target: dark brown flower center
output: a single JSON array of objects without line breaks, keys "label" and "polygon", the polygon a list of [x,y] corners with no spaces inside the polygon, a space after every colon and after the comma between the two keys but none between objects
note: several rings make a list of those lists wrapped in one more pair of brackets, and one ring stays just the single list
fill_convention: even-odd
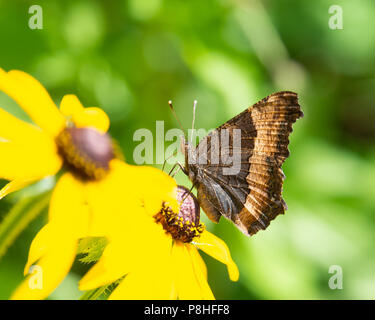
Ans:
[{"label": "dark brown flower center", "polygon": [[56,141],[61,155],[63,156],[65,163],[71,170],[82,178],[89,179],[102,179],[109,169],[109,163],[114,157],[114,150],[111,138],[108,134],[103,134],[93,128],[79,128],[72,126],[74,127],[67,127],[57,136]]},{"label": "dark brown flower center", "polygon": [[161,211],[154,216],[156,222],[161,223],[164,229],[171,234],[173,239],[187,243],[190,243],[196,237],[200,235],[204,229],[204,227],[200,222],[200,209],[199,204],[195,196],[186,188],[182,186],[177,186],[177,199],[180,204],[180,209],[178,213],[173,212],[171,208],[166,206],[163,202]]}]

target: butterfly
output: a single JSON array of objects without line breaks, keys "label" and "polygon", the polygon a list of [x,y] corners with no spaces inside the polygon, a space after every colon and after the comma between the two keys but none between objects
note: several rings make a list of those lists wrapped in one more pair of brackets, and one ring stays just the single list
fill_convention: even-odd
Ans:
[{"label": "butterfly", "polygon": [[[287,206],[282,197],[282,187],[285,176],[282,169],[282,165],[289,154],[288,146],[289,142],[289,136],[292,131],[292,125],[299,118],[303,116],[296,93],[288,91],[282,91],[269,95],[219,127],[202,139],[196,147],[191,143],[184,141],[185,166],[183,170],[197,189],[197,197],[199,204],[210,220],[217,223],[222,216],[230,220],[245,234],[250,236],[269,226],[270,222],[280,214],[284,214]],[[228,173],[228,161],[231,157],[237,159],[237,169],[235,173]]]}]

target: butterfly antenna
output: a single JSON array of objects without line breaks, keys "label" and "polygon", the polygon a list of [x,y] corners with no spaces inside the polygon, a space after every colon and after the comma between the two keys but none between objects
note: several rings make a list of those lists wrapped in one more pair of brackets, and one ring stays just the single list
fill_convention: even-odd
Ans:
[{"label": "butterfly antenna", "polygon": [[191,144],[193,142],[194,130],[195,122],[196,108],[197,104],[197,100],[194,100],[193,111],[192,129],[191,142],[190,140]]},{"label": "butterfly antenna", "polygon": [[185,136],[185,133],[182,125],[174,109],[172,102],[172,100],[170,100],[169,99],[168,104],[173,114],[179,125],[181,129],[184,133]]}]

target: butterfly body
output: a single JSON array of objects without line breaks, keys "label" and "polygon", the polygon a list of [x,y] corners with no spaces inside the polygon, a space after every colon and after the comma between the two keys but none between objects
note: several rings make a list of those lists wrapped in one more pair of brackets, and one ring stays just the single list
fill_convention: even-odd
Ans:
[{"label": "butterfly body", "polygon": [[[197,189],[197,198],[202,209],[213,222],[218,222],[222,216],[232,221],[245,235],[252,235],[262,229],[266,229],[272,220],[279,214],[283,214],[287,207],[281,195],[283,181],[285,177],[281,168],[284,161],[289,155],[289,135],[292,131],[292,124],[303,115],[299,105],[297,94],[287,91],[272,94],[250,107],[209,134],[195,147],[190,144],[185,144],[185,171],[189,178]],[[237,167],[230,173],[236,163]]]}]

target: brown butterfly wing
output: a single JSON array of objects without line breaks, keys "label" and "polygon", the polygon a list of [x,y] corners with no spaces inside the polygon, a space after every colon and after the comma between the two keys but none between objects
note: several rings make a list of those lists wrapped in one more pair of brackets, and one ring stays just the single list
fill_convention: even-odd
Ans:
[{"label": "brown butterfly wing", "polygon": [[[198,200],[202,208],[212,221],[218,222],[222,214],[234,222],[239,229],[248,235],[252,235],[261,229],[265,229],[276,216],[284,213],[286,206],[281,194],[284,175],[281,166],[289,154],[288,146],[289,142],[289,135],[292,131],[292,124],[303,115],[298,102],[298,97],[296,93],[284,91],[272,94],[247,109],[212,132],[201,141],[196,150],[198,154],[207,154],[207,164],[188,164],[187,169],[192,180],[198,191]],[[240,153],[241,163],[240,171],[235,175],[225,175],[222,170],[228,165],[221,161],[225,155],[232,155],[236,152]],[[220,150],[211,147],[211,141],[215,135],[220,137],[220,131],[227,128],[230,137],[228,148],[222,148],[220,143]],[[241,129],[241,149],[233,147],[233,129]],[[221,154],[220,163],[211,163],[211,157],[213,152]]]}]

